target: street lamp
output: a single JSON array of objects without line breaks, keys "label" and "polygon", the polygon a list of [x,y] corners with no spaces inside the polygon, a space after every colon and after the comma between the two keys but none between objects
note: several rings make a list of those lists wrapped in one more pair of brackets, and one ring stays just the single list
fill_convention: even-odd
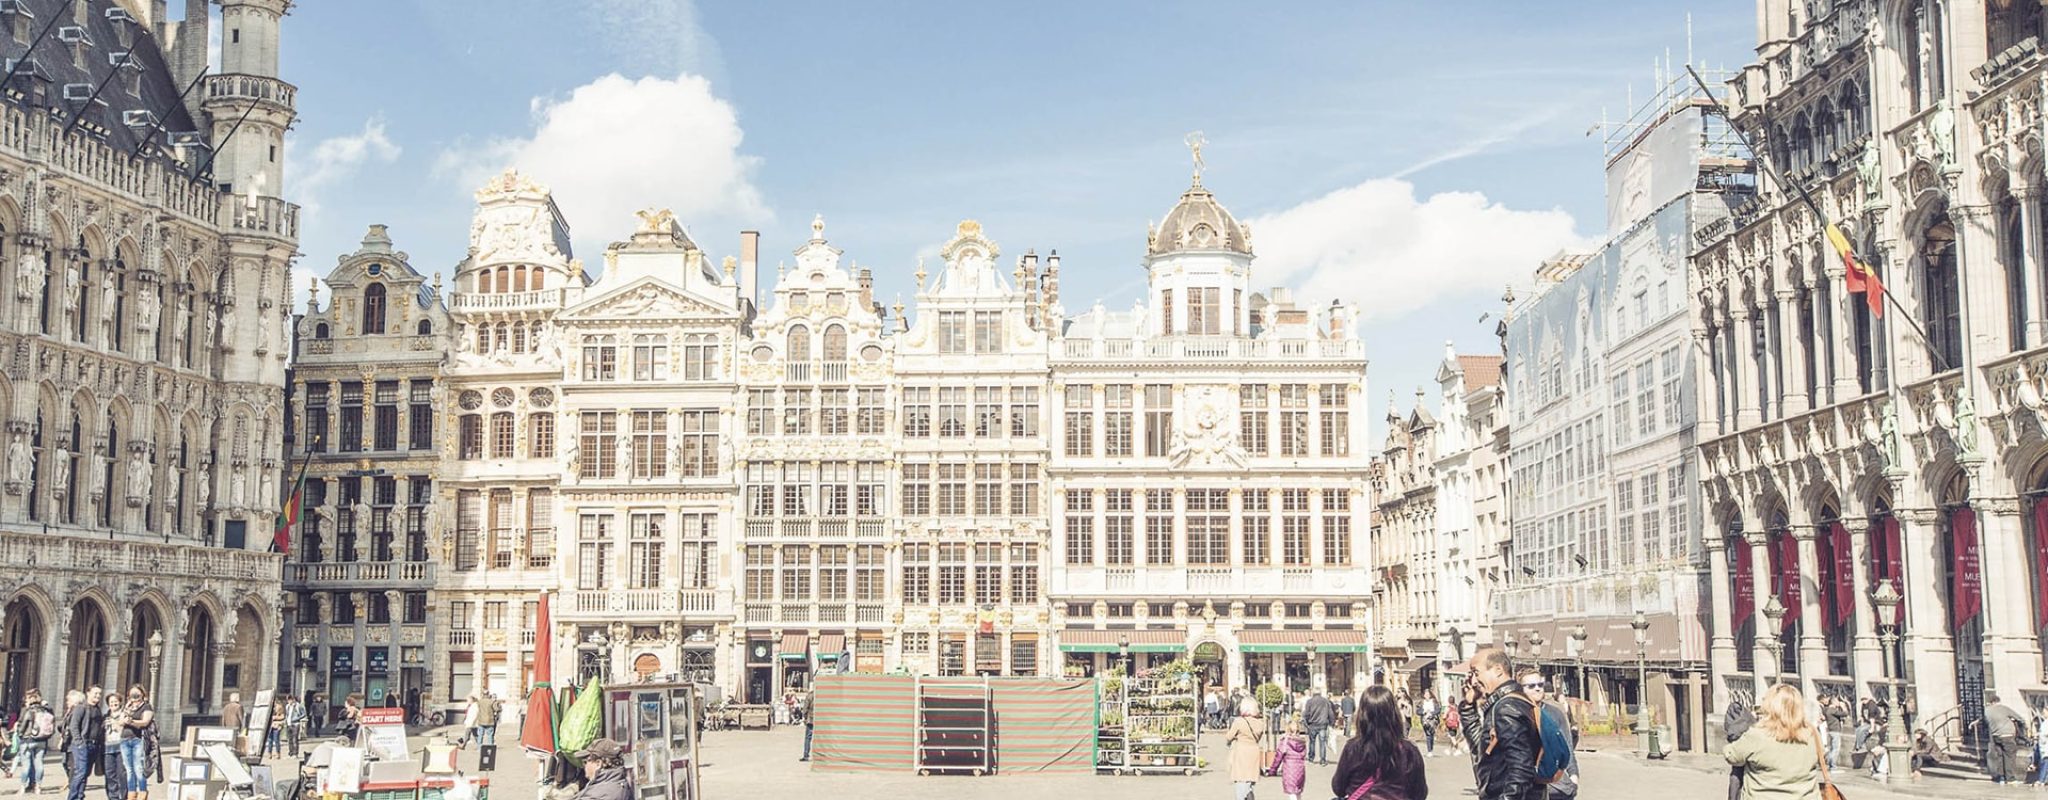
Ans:
[{"label": "street lamp", "polygon": [[1124,671],[1126,675],[1131,675],[1132,671],[1130,657],[1130,640],[1128,634],[1121,634],[1118,641],[1118,647],[1120,658],[1123,664]]},{"label": "street lamp", "polygon": [[1765,645],[1772,655],[1773,665],[1773,684],[1781,682],[1784,669],[1782,658],[1784,643],[1780,635],[1782,631],[1782,621],[1787,611],[1774,594],[1769,599],[1762,612],[1768,621],[1768,637],[1765,641]]},{"label": "street lamp", "polygon": [[1633,616],[1630,625],[1632,629],[1638,655],[1639,674],[1638,679],[1638,708],[1636,725],[1639,738],[1646,758],[1653,756],[1652,749],[1654,735],[1651,729],[1651,721],[1648,707],[1647,676],[1646,664],[1649,622],[1644,612],[1638,609]]},{"label": "street lamp", "polygon": [[1317,687],[1317,679],[1322,673],[1321,665],[1316,660],[1317,646],[1312,634],[1307,637],[1304,647],[1309,669],[1309,682],[1311,687]]},{"label": "street lamp", "polygon": [[1511,631],[1504,634],[1503,641],[1503,646],[1511,660],[1515,658],[1519,655],[1519,643],[1515,634]]},{"label": "street lamp", "polygon": [[1532,661],[1540,657],[1540,649],[1545,641],[1543,636],[1539,630],[1529,633],[1528,640],[1530,647],[1530,653]]},{"label": "street lamp", "polygon": [[311,678],[310,671],[313,665],[313,652],[314,646],[312,632],[301,630],[298,641],[298,669],[297,694],[303,697],[310,687]]},{"label": "street lamp", "polygon": [[1588,635],[1584,624],[1574,625],[1570,632],[1570,637],[1575,644],[1574,648],[1576,664],[1579,680],[1579,697],[1582,702],[1588,700],[1587,677],[1584,670],[1585,651]]},{"label": "street lamp", "polygon": [[160,628],[152,632],[147,641],[149,659],[150,681],[149,699],[154,702],[158,693],[161,659],[164,640]]},{"label": "street lamp", "polygon": [[1892,694],[1888,718],[1885,752],[1888,780],[1898,780],[1898,773],[1892,769],[1901,764],[1900,759],[1907,746],[1903,715],[1904,686],[1900,676],[1894,672],[1893,656],[1899,637],[1896,613],[1903,599],[1892,580],[1880,580],[1872,599],[1879,621],[1878,627],[1884,652],[1885,675]]}]

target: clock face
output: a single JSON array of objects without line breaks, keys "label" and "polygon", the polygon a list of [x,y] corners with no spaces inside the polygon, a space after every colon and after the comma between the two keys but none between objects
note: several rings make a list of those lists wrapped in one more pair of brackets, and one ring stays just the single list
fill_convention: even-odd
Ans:
[{"label": "clock face", "polygon": [[768,649],[765,644],[757,644],[754,648],[754,655],[757,659],[766,657]]}]

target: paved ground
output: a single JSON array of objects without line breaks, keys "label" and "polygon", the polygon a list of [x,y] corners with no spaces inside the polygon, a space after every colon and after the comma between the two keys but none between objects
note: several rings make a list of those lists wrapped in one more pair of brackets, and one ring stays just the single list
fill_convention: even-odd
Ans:
[{"label": "paved ground", "polygon": [[[770,731],[708,732],[701,744],[703,798],[827,798],[903,800],[1127,800],[1134,797],[1230,798],[1231,788],[1224,773],[1216,769],[1196,776],[1057,776],[933,777],[815,772],[797,760],[802,746],[802,728],[780,728]],[[1647,798],[1654,800],[1726,800],[1726,771],[1712,757],[1681,757],[1646,763],[1633,753],[1602,741],[1608,749],[1580,754],[1584,800]],[[1981,782],[1929,781],[1894,787],[1879,785],[1857,775],[1836,775],[1846,795],[1855,800],[1905,800],[1915,798],[2041,798],[2045,795],[2022,788],[2000,788]],[[532,762],[518,753],[515,737],[500,735],[501,759],[491,773],[492,800],[535,800],[539,796]],[[1473,796],[1469,761],[1440,745],[1437,756],[1427,762],[1432,798],[1455,800]],[[1310,766],[1306,800],[1328,798],[1332,767]],[[1214,764],[1221,761],[1225,750],[1219,733],[1202,739],[1202,756]],[[1282,798],[1277,778],[1263,780],[1256,796],[1271,800]],[[473,748],[463,753],[461,766],[474,772],[479,752]],[[281,776],[297,768],[295,758],[271,761]],[[0,780],[0,796],[16,792],[19,783]],[[105,799],[95,779],[87,795],[88,800]],[[61,781],[63,773],[52,764],[50,780]],[[152,787],[152,798],[165,798],[160,787]],[[424,747],[424,736],[414,739],[414,750]]]}]

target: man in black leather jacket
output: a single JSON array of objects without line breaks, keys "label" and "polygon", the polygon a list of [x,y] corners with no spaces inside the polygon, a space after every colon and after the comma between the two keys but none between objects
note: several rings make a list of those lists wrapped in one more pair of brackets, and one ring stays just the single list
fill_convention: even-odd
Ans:
[{"label": "man in black leather jacket", "polygon": [[1472,753],[1479,800],[1544,800],[1548,787],[1536,782],[1536,765],[1540,744],[1540,733],[1534,726],[1531,702],[1512,676],[1508,658],[1499,647],[1481,647],[1467,663],[1468,677],[1459,707],[1461,731]]}]

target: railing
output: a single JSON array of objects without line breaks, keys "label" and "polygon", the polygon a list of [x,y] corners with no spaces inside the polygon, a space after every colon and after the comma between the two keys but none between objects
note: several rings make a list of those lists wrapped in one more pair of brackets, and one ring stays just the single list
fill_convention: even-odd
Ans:
[{"label": "railing", "polygon": [[77,538],[61,533],[36,534],[8,531],[0,533],[0,561],[33,572],[78,571],[96,574],[125,573],[206,578],[255,579],[276,576],[283,555],[186,544],[169,544]]},{"label": "railing", "polygon": [[520,630],[520,636],[521,644],[525,646],[532,646],[536,644],[537,638],[536,631],[531,628]]},{"label": "railing", "polygon": [[858,520],[855,525],[855,529],[857,538],[881,538],[887,535],[888,530],[886,521],[881,520]]},{"label": "railing", "polygon": [[643,589],[576,590],[565,593],[564,613],[591,615],[644,614],[661,614],[687,612],[707,613],[716,611],[718,606],[716,589],[683,589],[648,588]]},{"label": "railing", "polygon": [[745,525],[745,532],[746,538],[753,539],[757,538],[762,539],[772,538],[775,533],[775,523],[771,520],[749,520]]},{"label": "railing", "polygon": [[841,362],[828,362],[823,364],[823,382],[834,383],[846,383],[849,379],[849,373],[848,364]]},{"label": "railing", "polygon": [[192,165],[159,158],[130,159],[126,148],[115,148],[81,125],[62,137],[63,118],[23,105],[9,103],[0,108],[0,150],[32,162],[55,168],[56,173],[98,183],[95,188],[111,190],[133,198],[162,203],[165,209],[212,225],[219,219],[222,194],[208,181],[196,179],[186,174]]},{"label": "railing", "polygon": [[476,629],[452,629],[447,632],[447,643],[452,646],[474,646],[477,641]]},{"label": "railing", "polygon": [[221,200],[230,210],[231,228],[238,230],[277,235],[281,237],[296,240],[299,234],[299,206],[274,197],[249,197],[227,196]]},{"label": "railing", "polygon": [[785,365],[785,379],[789,381],[806,382],[811,380],[812,371],[810,362],[792,362]]},{"label": "railing", "polygon": [[1110,569],[1105,572],[1107,591],[1131,592],[1137,589],[1137,578],[1136,571],[1132,569]]},{"label": "railing", "polygon": [[275,78],[254,75],[229,73],[210,76],[204,80],[205,98],[210,99],[248,100],[272,102],[291,108],[294,104],[296,89],[294,85]]},{"label": "railing", "polygon": [[678,610],[684,612],[707,613],[717,611],[717,591],[712,589],[683,589],[679,595]]},{"label": "railing", "polygon": [[845,519],[823,519],[818,521],[818,536],[826,538],[843,538],[847,536],[849,531],[849,522]]},{"label": "railing", "polygon": [[804,603],[786,603],[779,606],[777,620],[781,622],[812,622],[812,606]]},{"label": "railing", "polygon": [[879,605],[856,605],[855,624],[882,623],[886,620],[884,607]]},{"label": "railing", "polygon": [[450,309],[456,311],[480,311],[521,309],[559,305],[563,296],[563,288],[554,288],[522,292],[498,293],[458,292],[450,296]]},{"label": "railing", "polygon": [[1315,339],[1274,340],[1224,337],[1175,337],[1155,340],[1109,339],[1099,341],[1088,339],[1068,339],[1061,342],[1060,356],[1069,359],[1129,359],[1140,353],[1150,360],[1260,360],[1276,358],[1305,358],[1336,359],[1364,357],[1362,342],[1351,339],[1329,340]]},{"label": "railing", "polygon": [[1306,569],[1285,569],[1282,574],[1282,590],[1291,593],[1311,591],[1314,587],[1314,577],[1311,571]]},{"label": "railing", "polygon": [[296,584],[321,583],[359,583],[390,584],[394,582],[415,583],[430,582],[433,578],[432,563],[423,561],[339,561],[319,563],[293,563],[288,566],[288,575]]}]

